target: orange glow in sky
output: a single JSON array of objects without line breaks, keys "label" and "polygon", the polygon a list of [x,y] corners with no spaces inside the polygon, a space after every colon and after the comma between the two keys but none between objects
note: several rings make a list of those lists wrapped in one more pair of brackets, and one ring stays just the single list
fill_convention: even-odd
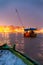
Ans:
[{"label": "orange glow in sky", "polygon": [[39,29],[34,32],[38,33],[43,33],[43,29]]},{"label": "orange glow in sky", "polygon": [[[0,26],[0,33],[16,33],[17,32],[24,33],[24,28],[23,27],[19,27],[9,26]],[[43,29],[39,29],[39,30],[34,31],[37,33],[43,33]]]},{"label": "orange glow in sky", "polygon": [[43,33],[43,29],[42,30],[41,28],[40,33]]},{"label": "orange glow in sky", "polygon": [[19,27],[18,29],[18,27],[8,26],[0,26],[0,33],[11,33],[20,32],[24,32],[24,31],[23,27]]}]

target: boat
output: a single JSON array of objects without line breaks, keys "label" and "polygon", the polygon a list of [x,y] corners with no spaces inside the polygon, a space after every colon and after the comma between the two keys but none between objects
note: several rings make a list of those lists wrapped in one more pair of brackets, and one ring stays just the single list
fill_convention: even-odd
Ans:
[{"label": "boat", "polygon": [[[19,20],[21,24],[23,27],[24,31],[24,37],[28,38],[32,37],[30,38],[34,38],[37,37],[37,34],[33,31],[37,29],[35,28],[27,28],[25,29],[24,27],[26,26],[24,26],[20,16],[19,13],[19,12],[16,8],[15,10],[16,12]],[[29,32],[28,33],[28,31],[29,31]]]},{"label": "boat", "polygon": [[24,29],[24,37],[26,37],[31,38],[29,37],[33,38],[37,37],[37,34],[33,31],[38,29],[34,28],[26,28],[28,29]]},{"label": "boat", "polygon": [[3,65],[39,65],[38,62],[37,62],[32,59],[27,57],[21,53],[17,51],[16,51],[14,47],[15,47],[15,44],[13,48],[9,47],[7,44],[3,44],[5,45],[0,46],[0,62],[1,60],[0,64]]}]

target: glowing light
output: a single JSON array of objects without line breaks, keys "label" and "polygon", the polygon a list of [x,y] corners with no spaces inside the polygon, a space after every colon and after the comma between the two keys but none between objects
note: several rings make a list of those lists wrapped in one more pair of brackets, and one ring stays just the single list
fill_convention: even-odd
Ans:
[{"label": "glowing light", "polygon": [[[24,33],[24,28],[22,27],[15,27],[11,25],[12,26],[0,26],[0,33]],[[36,33],[43,33],[43,28],[41,29],[39,29],[34,32]],[[28,32],[29,32],[29,31],[28,30]]]},{"label": "glowing light", "polygon": [[3,26],[0,26],[0,31],[1,33],[4,32]]},{"label": "glowing light", "polygon": [[16,30],[15,28],[15,32],[18,32],[17,28]]},{"label": "glowing light", "polygon": [[39,30],[34,31],[37,33],[43,33],[43,29],[39,29]]},{"label": "glowing light", "polygon": [[43,33],[43,29],[42,30],[41,28],[40,33]]},{"label": "glowing light", "polygon": [[20,32],[20,33],[24,32],[24,28],[23,27],[19,27],[9,26],[0,26],[0,33],[11,33]]},{"label": "glowing light", "polygon": [[9,26],[8,28],[7,26],[4,30],[4,32],[7,32],[5,33],[10,32]]}]

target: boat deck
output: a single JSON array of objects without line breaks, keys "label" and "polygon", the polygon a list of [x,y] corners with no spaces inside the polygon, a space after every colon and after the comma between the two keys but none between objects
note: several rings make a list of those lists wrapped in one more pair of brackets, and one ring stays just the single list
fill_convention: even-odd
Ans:
[{"label": "boat deck", "polygon": [[14,55],[8,50],[0,50],[0,65],[26,65],[22,60],[15,55]]},{"label": "boat deck", "polygon": [[8,47],[10,46],[5,45],[1,47],[0,48],[0,65],[40,65],[38,63],[34,61],[29,58],[28,58],[22,54],[18,52],[12,48]]}]

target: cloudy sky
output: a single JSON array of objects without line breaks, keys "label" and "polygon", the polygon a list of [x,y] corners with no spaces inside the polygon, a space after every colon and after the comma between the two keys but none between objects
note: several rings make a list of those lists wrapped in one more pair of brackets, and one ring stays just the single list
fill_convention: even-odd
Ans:
[{"label": "cloudy sky", "polygon": [[[39,27],[42,28],[43,27],[43,0],[0,0],[0,25],[14,25],[14,26],[22,26],[22,23],[24,26],[28,26],[28,27]],[[17,9],[19,13],[19,15],[21,19],[21,21],[19,19],[16,10]],[[21,22],[22,21],[22,22]]]}]

